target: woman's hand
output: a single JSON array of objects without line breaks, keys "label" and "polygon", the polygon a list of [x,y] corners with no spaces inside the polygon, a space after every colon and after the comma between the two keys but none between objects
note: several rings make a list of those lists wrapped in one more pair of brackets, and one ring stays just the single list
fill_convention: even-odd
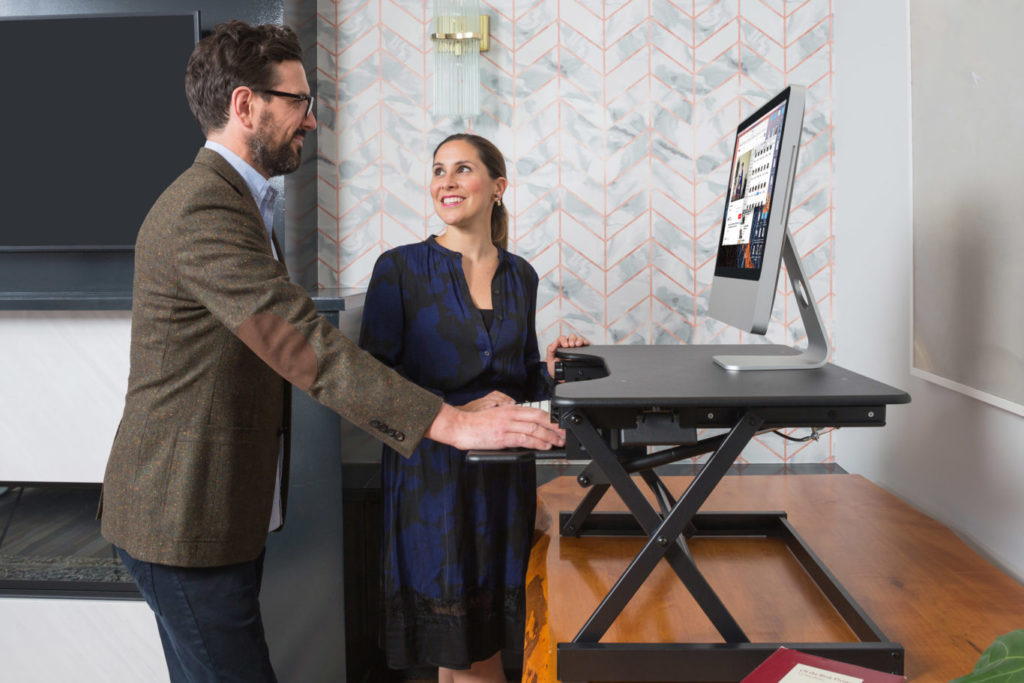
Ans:
[{"label": "woman's hand", "polygon": [[589,340],[575,334],[571,334],[567,336],[562,335],[547,347],[546,360],[549,375],[554,379],[555,369],[555,362],[556,358],[555,353],[558,348],[568,348],[579,347],[589,345]]},{"label": "woman's hand", "polygon": [[509,396],[499,391],[493,391],[485,395],[459,407],[465,411],[474,412],[503,405],[513,405],[517,402]]}]

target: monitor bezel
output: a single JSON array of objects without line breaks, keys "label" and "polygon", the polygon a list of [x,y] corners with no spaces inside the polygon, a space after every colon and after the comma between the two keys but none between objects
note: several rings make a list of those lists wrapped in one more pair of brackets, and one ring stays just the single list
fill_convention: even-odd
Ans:
[{"label": "monitor bezel", "polygon": [[[782,256],[782,246],[788,230],[787,223],[799,152],[805,103],[805,87],[791,84],[774,96],[740,123],[735,136],[722,216],[708,312],[711,317],[743,330],[757,334],[766,334],[775,297]],[[775,177],[764,248],[760,270],[737,268],[720,264],[725,223],[729,206],[729,196],[736,160],[739,140],[744,133],[782,103],[786,104],[779,147],[778,164]]]}]

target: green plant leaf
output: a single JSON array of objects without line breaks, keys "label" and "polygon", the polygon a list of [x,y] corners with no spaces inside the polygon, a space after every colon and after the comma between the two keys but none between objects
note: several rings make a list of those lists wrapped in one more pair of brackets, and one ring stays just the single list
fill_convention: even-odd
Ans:
[{"label": "green plant leaf", "polygon": [[965,676],[953,679],[950,683],[1024,683],[1024,629],[1010,632],[999,637],[983,652],[972,672]]}]

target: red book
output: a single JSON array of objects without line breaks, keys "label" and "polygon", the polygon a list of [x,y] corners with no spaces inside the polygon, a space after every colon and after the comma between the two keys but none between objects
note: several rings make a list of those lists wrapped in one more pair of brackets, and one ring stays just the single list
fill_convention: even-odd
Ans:
[{"label": "red book", "polygon": [[808,654],[795,650],[781,647],[744,678],[741,683],[901,683],[906,680],[904,676],[882,672],[841,662],[823,657]]}]

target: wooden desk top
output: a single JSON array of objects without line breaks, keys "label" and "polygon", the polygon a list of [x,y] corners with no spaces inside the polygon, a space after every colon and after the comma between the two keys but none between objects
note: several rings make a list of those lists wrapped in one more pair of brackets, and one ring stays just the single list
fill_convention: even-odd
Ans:
[{"label": "wooden desk top", "polygon": [[[982,558],[948,529],[857,474],[725,476],[701,511],[786,511],[791,524],[888,638],[904,645],[908,680],[918,682],[945,681],[970,672],[982,652],[997,636],[1021,627],[1024,610],[1024,587]],[[533,549],[528,577],[528,610],[524,681],[554,681],[556,643],[570,641],[642,545],[641,538],[560,538],[557,531],[557,512],[572,510],[584,493],[572,477],[562,477],[540,487],[538,527],[547,519],[548,528]],[[767,539],[695,539],[690,545],[698,566],[753,642],[852,641],[856,639],[779,541]],[[602,642],[723,642],[666,563],[662,561],[610,629]],[[609,491],[597,510],[625,510],[615,494]],[[665,482],[676,495],[688,484],[690,477],[666,477]]]}]

